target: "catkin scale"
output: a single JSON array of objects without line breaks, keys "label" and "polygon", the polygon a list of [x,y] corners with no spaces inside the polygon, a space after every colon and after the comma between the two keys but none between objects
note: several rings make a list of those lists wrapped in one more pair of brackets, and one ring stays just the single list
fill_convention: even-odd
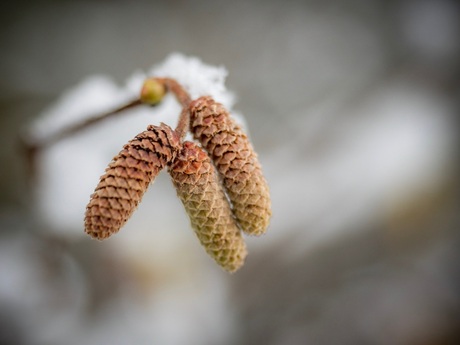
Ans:
[{"label": "catkin scale", "polygon": [[169,170],[173,183],[189,217],[193,228],[199,240],[209,255],[222,267],[232,273],[242,266],[247,253],[246,246],[231,211],[230,206],[220,183],[215,169],[207,153],[194,143],[186,141],[181,151],[170,165]]},{"label": "catkin scale", "polygon": [[125,145],[121,151],[113,159],[110,163],[91,197],[85,213],[85,232],[94,238],[102,240],[119,231],[137,207],[149,185],[164,167],[173,160],[180,148],[180,140],[176,133],[167,125],[156,126],[150,125],[147,130],[139,134]]},{"label": "catkin scale", "polygon": [[232,205],[232,211],[242,230],[248,234],[259,235],[265,232],[271,218],[271,203],[268,185],[262,173],[261,166],[258,160],[257,155],[243,130],[234,121],[228,112],[221,104],[216,102],[209,95],[197,99],[190,104],[190,129],[194,136],[203,146],[209,154],[216,167]]}]

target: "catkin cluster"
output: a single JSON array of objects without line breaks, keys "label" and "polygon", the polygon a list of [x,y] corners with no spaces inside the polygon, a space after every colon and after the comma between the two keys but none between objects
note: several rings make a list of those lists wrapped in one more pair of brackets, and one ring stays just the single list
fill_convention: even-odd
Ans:
[{"label": "catkin cluster", "polygon": [[[221,267],[230,272],[234,272],[243,265],[247,252],[241,230],[249,234],[258,235],[264,233],[269,223],[271,214],[269,190],[255,152],[243,130],[235,123],[225,108],[210,97],[201,97],[194,101],[188,101],[182,112],[178,127],[175,131],[165,124],[149,127],[126,144],[117,156],[113,158],[92,195],[85,214],[85,232],[97,239],[104,239],[119,231],[137,207],[149,185],[163,168],[167,167],[178,196],[181,200],[190,219],[191,225],[204,249]],[[158,86],[158,79],[145,82],[140,100],[149,104],[158,103],[163,96],[165,89]],[[187,130],[186,126],[201,145],[188,141],[182,142],[182,138]],[[188,99],[186,94],[181,100]]]}]

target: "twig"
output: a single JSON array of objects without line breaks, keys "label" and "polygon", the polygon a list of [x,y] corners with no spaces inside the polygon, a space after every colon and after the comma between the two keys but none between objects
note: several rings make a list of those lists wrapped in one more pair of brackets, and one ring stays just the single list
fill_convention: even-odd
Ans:
[{"label": "twig", "polygon": [[[139,98],[113,110],[90,118],[82,122],[71,125],[50,136],[32,141],[24,136],[20,138],[20,144],[25,152],[29,166],[29,170],[33,175],[35,168],[35,163],[36,157],[44,148],[48,147],[65,138],[73,135],[101,121],[130,109],[146,103]],[[151,78],[164,86],[166,90],[174,94],[177,100],[182,105],[182,111],[179,118],[176,131],[182,139],[188,130],[189,124],[189,113],[188,109],[191,102],[191,98],[189,94],[176,80],[169,78]],[[149,103],[150,106],[158,105],[160,102],[153,104]],[[163,97],[161,94],[160,99]]]},{"label": "twig", "polygon": [[40,142],[31,144],[37,148],[35,149],[41,149],[51,145],[62,139],[75,134],[82,130],[95,124],[103,120],[113,116],[121,113],[126,110],[133,108],[142,104],[142,102],[138,99],[125,104],[114,110],[92,117],[80,123],[75,124],[70,126],[55,134],[44,139]]},{"label": "twig", "polygon": [[165,86],[167,90],[174,94],[176,98],[181,105],[182,109],[175,131],[177,132],[181,139],[183,139],[188,130],[189,126],[189,117],[190,119],[189,110],[189,106],[191,102],[191,96],[178,82],[173,79],[167,78],[157,78],[157,80]]},{"label": "twig", "polygon": [[138,99],[125,104],[114,110],[92,117],[87,120],[67,127],[51,136],[31,141],[27,136],[23,135],[19,138],[20,146],[25,153],[29,172],[31,178],[35,175],[36,163],[36,158],[40,151],[64,138],[75,134],[82,130],[91,126],[92,125],[110,117],[118,114],[124,111],[135,107],[143,103]]}]

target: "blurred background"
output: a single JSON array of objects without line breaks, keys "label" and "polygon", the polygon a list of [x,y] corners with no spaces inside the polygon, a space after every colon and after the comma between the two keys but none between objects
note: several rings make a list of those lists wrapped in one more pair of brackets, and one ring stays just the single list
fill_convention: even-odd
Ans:
[{"label": "blurred background", "polygon": [[[112,1],[11,1],[1,5],[0,39],[0,344],[389,344],[460,344],[460,216],[458,142],[460,99],[460,8],[457,2],[445,0],[395,1],[374,0],[278,1]],[[198,244],[165,173],[149,193],[150,207],[141,207],[121,233],[102,244],[83,235],[83,220],[53,229],[38,211],[37,182],[30,178],[26,157],[18,144],[18,135],[66,91],[90,75],[108,75],[120,84],[137,69],[145,70],[175,51],[200,57],[205,63],[225,66],[229,72],[227,86],[239,96],[235,108],[243,113],[272,191],[273,219],[266,236],[248,239],[249,255],[244,268],[231,276],[220,270]],[[69,180],[69,193],[78,186],[78,180]]]}]

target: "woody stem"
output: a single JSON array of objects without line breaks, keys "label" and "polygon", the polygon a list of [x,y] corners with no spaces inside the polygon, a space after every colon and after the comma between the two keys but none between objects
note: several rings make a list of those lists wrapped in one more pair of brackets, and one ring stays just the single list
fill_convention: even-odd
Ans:
[{"label": "woody stem", "polygon": [[178,101],[182,105],[182,110],[175,130],[182,139],[188,131],[190,118],[189,111],[189,106],[191,102],[191,96],[176,80],[168,78],[158,78],[157,80],[165,86],[167,90],[173,93]]}]

